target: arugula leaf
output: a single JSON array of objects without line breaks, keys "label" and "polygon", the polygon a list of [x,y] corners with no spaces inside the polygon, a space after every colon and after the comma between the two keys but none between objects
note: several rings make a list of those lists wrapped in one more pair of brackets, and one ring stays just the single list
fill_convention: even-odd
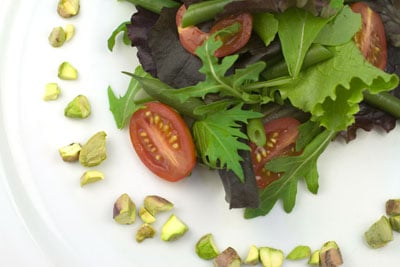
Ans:
[{"label": "arugula leaf", "polygon": [[129,45],[131,42],[127,34],[127,24],[131,23],[128,21],[124,21],[126,22],[123,22],[114,30],[110,36],[107,41],[108,45],[108,49],[111,51],[113,51],[114,45],[115,47],[116,37],[119,35],[117,34],[123,33],[123,40],[124,44]]},{"label": "arugula leaf", "polygon": [[[232,75],[226,76],[226,75],[238,58],[238,55],[227,56],[220,60],[214,56],[215,51],[222,45],[222,41],[214,36],[213,34],[196,51],[203,64],[199,71],[205,75],[205,80],[195,85],[175,90],[176,97],[183,103],[191,97],[197,97],[204,98],[207,94],[214,93],[218,93],[222,96],[230,96],[242,100],[247,103],[256,102],[268,102],[271,98],[264,97],[259,94],[251,94],[243,90],[242,86],[247,83],[253,81],[258,81],[260,74],[264,69],[266,65],[265,62],[258,62],[248,65],[242,69],[237,69]],[[224,31],[230,31],[229,27],[222,30]],[[217,32],[216,35],[221,34],[221,32]]]},{"label": "arugula leaf", "polygon": [[[141,106],[134,103],[135,98],[142,89],[141,85],[136,79],[132,77],[129,84],[126,92],[123,97],[118,97],[117,98],[110,85],[108,88],[108,92],[109,108],[113,115],[117,126],[120,129],[124,128],[129,120],[130,116]],[[134,74],[141,77],[145,77],[147,74],[140,65],[135,69]]]},{"label": "arugula leaf", "polygon": [[309,68],[301,72],[297,78],[290,84],[282,86],[278,89],[283,99],[289,99],[292,105],[306,112],[310,112],[312,116],[312,121],[318,121],[329,130],[336,131],[343,130],[354,122],[354,115],[359,109],[358,105],[363,99],[363,92],[367,87],[369,92],[374,94],[384,91],[388,91],[396,87],[399,81],[398,75],[388,74],[373,66],[366,61],[354,42],[351,41],[341,46],[331,47],[330,49],[334,55],[332,58],[327,60],[312,68]]},{"label": "arugula leaf", "polygon": [[312,193],[316,193],[318,189],[318,184],[317,161],[322,152],[323,152],[336,134],[334,131],[325,130],[319,134],[306,146],[301,154],[297,156],[291,156],[275,158],[266,164],[267,169],[274,172],[284,172],[281,178],[273,182],[260,193],[260,206],[257,208],[247,208],[244,213],[245,218],[252,218],[265,215],[270,211],[278,200],[282,199],[285,212],[291,212],[295,204],[297,191],[297,183],[299,179],[303,178],[306,180],[308,187]]},{"label": "arugula leaf", "polygon": [[239,139],[248,140],[248,138],[241,130],[241,123],[247,123],[248,120],[254,118],[260,118],[262,114],[254,111],[242,109],[243,103],[230,109],[226,109],[209,115],[204,119],[196,121],[193,126],[193,133],[196,144],[203,162],[212,168],[217,169],[223,169],[232,170],[239,178],[241,182],[244,182],[244,174],[240,164],[243,159],[241,157],[238,153],[239,150],[250,150],[249,146],[239,140]]},{"label": "arugula leaf", "polygon": [[282,51],[291,76],[296,77],[300,72],[305,55],[317,35],[330,19],[326,18],[317,17],[305,10],[296,8],[289,8],[286,12],[275,15],[279,22],[278,33],[282,47]]}]

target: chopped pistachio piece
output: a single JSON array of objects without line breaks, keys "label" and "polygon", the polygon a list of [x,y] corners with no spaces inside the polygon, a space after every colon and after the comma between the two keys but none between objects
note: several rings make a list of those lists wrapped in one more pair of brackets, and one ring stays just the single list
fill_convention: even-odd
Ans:
[{"label": "chopped pistachio piece", "polygon": [[83,166],[90,167],[99,165],[99,164],[107,158],[106,143],[106,134],[104,131],[100,131],[93,135],[82,147],[82,149],[79,155],[79,161]]},{"label": "chopped pistachio piece", "polygon": [[67,18],[75,16],[79,13],[80,7],[80,1],[78,0],[59,0],[57,7],[57,11],[60,16],[64,18]]},{"label": "chopped pistachio piece", "polygon": [[236,250],[231,247],[228,247],[228,248],[221,252],[214,260],[214,267],[240,267],[241,265],[241,259]]},{"label": "chopped pistachio piece", "polygon": [[311,251],[310,247],[309,246],[299,245],[300,246],[296,246],[286,257],[286,259],[293,260],[297,260],[304,259],[310,257]]},{"label": "chopped pistachio piece", "polygon": [[57,83],[47,83],[45,87],[45,91],[43,96],[43,100],[47,101],[54,100],[58,99],[59,95],[60,95],[61,91]]},{"label": "chopped pistachio piece", "polygon": [[82,95],[77,95],[73,100],[68,103],[64,110],[64,115],[67,117],[71,118],[84,119],[90,116],[91,112],[91,107],[89,101],[86,96]]},{"label": "chopped pistachio piece", "polygon": [[400,215],[400,199],[389,199],[386,203],[386,214],[390,216]]},{"label": "chopped pistachio piece", "polygon": [[67,41],[71,40],[75,33],[75,26],[72,24],[68,24],[64,27],[65,35],[65,41]]},{"label": "chopped pistachio piece", "polygon": [[320,263],[322,267],[335,267],[339,266],[343,264],[343,261],[341,253],[339,248],[336,242],[334,241],[329,241],[324,244],[320,250],[319,254],[320,258]]},{"label": "chopped pistachio piece", "polygon": [[316,250],[312,252],[308,262],[308,264],[313,265],[319,265],[320,263],[320,250]]},{"label": "chopped pistachio piece", "polygon": [[243,262],[244,264],[249,265],[257,265],[259,262],[259,249],[255,245],[251,245],[247,255]]},{"label": "chopped pistachio piece", "polygon": [[136,241],[139,242],[139,243],[148,238],[153,238],[156,232],[155,230],[150,224],[144,223],[144,224],[140,226],[136,233]]},{"label": "chopped pistachio piece", "polygon": [[267,247],[261,247],[259,250],[260,256],[260,260],[262,264],[263,267],[280,267],[283,265],[284,259],[284,252],[278,249]]},{"label": "chopped pistachio piece", "polygon": [[172,210],[171,209],[173,208],[173,203],[162,197],[155,195],[149,195],[145,197],[144,202],[144,206],[149,213],[154,216],[159,212]]},{"label": "chopped pistachio piece", "polygon": [[397,216],[393,216],[389,218],[390,223],[393,230],[397,232],[400,232],[400,215],[395,215]]},{"label": "chopped pistachio piece", "polygon": [[82,187],[90,183],[93,183],[104,179],[104,175],[102,172],[94,170],[88,170],[90,171],[86,171],[81,177],[80,182],[81,187]]},{"label": "chopped pistachio piece", "polygon": [[54,27],[48,37],[49,44],[54,47],[61,47],[64,43],[66,40],[66,34],[63,28],[59,26],[58,27]]},{"label": "chopped pistachio piece", "polygon": [[195,249],[196,252],[199,257],[207,260],[215,258],[219,253],[219,251],[214,241],[213,236],[210,232],[200,238],[196,244]]},{"label": "chopped pistachio piece", "polygon": [[78,72],[76,68],[68,62],[63,62],[59,65],[58,72],[58,77],[63,80],[76,80],[78,77]]},{"label": "chopped pistachio piece", "polygon": [[135,222],[136,218],[136,206],[134,202],[131,199],[128,194],[124,193],[115,201],[113,211],[113,218],[117,223],[122,224],[132,224]]},{"label": "chopped pistachio piece", "polygon": [[146,223],[150,224],[155,222],[156,220],[156,218],[151,214],[150,213],[145,207],[141,207],[139,210],[139,216],[144,223]]},{"label": "chopped pistachio piece", "polygon": [[393,240],[393,233],[391,225],[388,218],[385,216],[381,216],[381,218],[372,225],[365,233],[365,239],[369,246],[373,248],[379,248],[384,246],[389,242]]},{"label": "chopped pistachio piece", "polygon": [[79,143],[70,143],[72,144],[59,148],[59,153],[63,161],[68,162],[73,162],[78,161],[80,152],[82,147],[81,146]]},{"label": "chopped pistachio piece", "polygon": [[177,239],[183,236],[188,230],[188,228],[186,224],[173,214],[172,214],[162,227],[161,232],[161,239],[165,241],[172,241]]}]

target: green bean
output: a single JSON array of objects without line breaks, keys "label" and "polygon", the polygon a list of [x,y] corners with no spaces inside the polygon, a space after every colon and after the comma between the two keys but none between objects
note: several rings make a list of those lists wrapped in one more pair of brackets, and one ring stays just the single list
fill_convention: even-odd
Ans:
[{"label": "green bean", "polygon": [[392,115],[397,118],[400,118],[400,99],[397,97],[387,92],[383,92],[376,94],[372,94],[366,91],[365,93],[364,91],[364,100],[369,104]]},{"label": "green bean", "polygon": [[[305,56],[301,70],[303,70],[309,67],[322,62],[331,58],[333,54],[330,50],[323,46],[322,45],[314,44],[308,51]],[[283,76],[289,75],[288,68],[285,61],[281,59],[281,61],[269,67],[267,67],[265,71],[260,75],[267,80]],[[268,66],[268,61],[267,64]]]},{"label": "green bean", "polygon": [[266,142],[266,136],[262,120],[261,118],[256,118],[258,119],[253,119],[249,120],[247,127],[247,134],[249,138],[249,140],[258,146],[264,146]]},{"label": "green bean", "polygon": [[180,6],[180,3],[177,2],[172,0],[125,0],[127,1],[135,5],[135,6],[139,6],[143,8],[158,14],[162,13],[161,12],[162,8],[167,7],[169,8],[178,7]]},{"label": "green bean", "polygon": [[223,11],[225,5],[238,0],[211,0],[209,1],[205,1],[190,5],[186,11],[182,19],[182,27],[185,27],[193,25],[213,19],[217,14]]}]

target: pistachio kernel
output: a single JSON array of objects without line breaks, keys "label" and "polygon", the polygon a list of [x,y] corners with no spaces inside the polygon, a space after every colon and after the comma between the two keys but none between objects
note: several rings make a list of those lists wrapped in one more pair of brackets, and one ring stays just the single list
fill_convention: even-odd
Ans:
[{"label": "pistachio kernel", "polygon": [[60,64],[58,68],[58,77],[63,80],[76,80],[78,77],[78,72],[76,68],[70,63],[65,61]]},{"label": "pistachio kernel", "polygon": [[106,143],[106,134],[104,131],[100,131],[93,135],[82,147],[82,149],[79,155],[79,161],[83,166],[90,167],[99,165],[99,164],[107,158]]},{"label": "pistachio kernel", "polygon": [[72,24],[68,24],[64,27],[65,35],[66,33],[65,40],[66,41],[68,41],[72,39],[72,38],[75,34],[75,26]]},{"label": "pistachio kernel", "polygon": [[80,7],[80,1],[78,0],[59,0],[57,7],[57,12],[61,17],[65,18],[69,18],[75,16],[79,13]]},{"label": "pistachio kernel", "polygon": [[260,256],[260,260],[263,266],[277,267],[281,267],[283,265],[284,259],[284,254],[281,250],[269,247],[261,247],[259,250]]},{"label": "pistachio kernel", "polygon": [[370,227],[364,234],[365,240],[370,247],[375,248],[379,248],[384,246],[389,242],[393,240],[393,233],[391,225],[388,218],[385,216],[381,216],[381,218],[372,225]]},{"label": "pistachio kernel", "polygon": [[257,265],[259,262],[259,250],[257,246],[253,245],[251,245],[248,252],[246,257],[243,262],[244,264],[249,265]]},{"label": "pistachio kernel", "polygon": [[43,100],[45,101],[49,101],[58,99],[59,95],[60,95],[61,91],[57,83],[47,83],[45,87],[45,91],[43,96]]},{"label": "pistachio kernel", "polygon": [[341,253],[339,248],[336,242],[334,241],[329,241],[325,243],[324,244],[320,250],[319,254],[320,258],[320,263],[322,267],[335,267],[339,266],[343,264],[343,261]]},{"label": "pistachio kernel", "polygon": [[214,260],[214,267],[240,267],[241,265],[241,259],[236,250],[231,247],[228,247],[217,256]]},{"label": "pistachio kernel", "polygon": [[212,233],[208,233],[200,238],[197,242],[195,248],[195,250],[198,256],[203,259],[210,260],[208,259],[213,259],[218,256],[219,252],[219,250],[216,245],[214,241]]},{"label": "pistachio kernel", "polygon": [[149,195],[145,197],[144,202],[144,206],[149,213],[154,216],[159,212],[166,211],[168,211],[172,209],[174,205],[171,202],[164,198],[156,195]]},{"label": "pistachio kernel", "polygon": [[78,161],[80,152],[82,147],[81,146],[79,143],[70,143],[72,144],[59,148],[59,153],[63,161],[68,162],[73,162]]},{"label": "pistachio kernel", "polygon": [[139,212],[138,211],[139,216],[144,223],[148,223],[149,224],[153,223],[157,220],[156,219],[146,208],[142,207],[140,207]]},{"label": "pistachio kernel", "polygon": [[122,224],[132,224],[135,222],[136,218],[136,206],[134,202],[131,199],[128,194],[124,193],[115,201],[113,211],[113,218],[117,223]]},{"label": "pistachio kernel", "polygon": [[136,241],[139,242],[139,243],[148,238],[152,238],[154,237],[156,232],[155,230],[150,224],[144,223],[144,224],[140,226],[136,233]]},{"label": "pistachio kernel", "polygon": [[104,179],[104,175],[102,172],[94,170],[88,170],[90,171],[86,171],[81,177],[80,182],[81,187],[91,183],[95,183],[96,182]]},{"label": "pistachio kernel", "polygon": [[83,95],[78,95],[72,100],[68,103],[64,110],[64,115],[69,118],[84,119],[90,116],[91,112],[91,107],[89,101],[87,97]]},{"label": "pistachio kernel", "polygon": [[49,44],[54,47],[61,47],[64,43],[66,40],[66,34],[63,28],[59,26],[58,27],[54,27],[48,37]]},{"label": "pistachio kernel", "polygon": [[172,214],[162,227],[161,232],[161,239],[164,241],[172,241],[177,239],[183,236],[188,230],[188,229],[187,225],[176,216]]}]

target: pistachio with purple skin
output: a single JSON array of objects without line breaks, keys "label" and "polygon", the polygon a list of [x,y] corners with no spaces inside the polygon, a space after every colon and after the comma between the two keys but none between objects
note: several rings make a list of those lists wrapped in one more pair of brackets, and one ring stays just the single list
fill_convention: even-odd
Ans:
[{"label": "pistachio with purple skin", "polygon": [[57,12],[61,17],[65,18],[69,18],[75,16],[79,13],[80,7],[80,1],[78,0],[59,0],[57,7]]},{"label": "pistachio with purple skin", "polygon": [[155,216],[158,212],[167,211],[171,210],[174,206],[171,202],[164,198],[156,195],[149,195],[145,197],[144,202],[144,206],[147,211],[152,215]]},{"label": "pistachio with purple skin", "polygon": [[124,193],[115,201],[113,211],[113,218],[117,223],[122,224],[132,224],[135,222],[136,218],[136,206],[134,202],[133,202],[128,194]]}]

